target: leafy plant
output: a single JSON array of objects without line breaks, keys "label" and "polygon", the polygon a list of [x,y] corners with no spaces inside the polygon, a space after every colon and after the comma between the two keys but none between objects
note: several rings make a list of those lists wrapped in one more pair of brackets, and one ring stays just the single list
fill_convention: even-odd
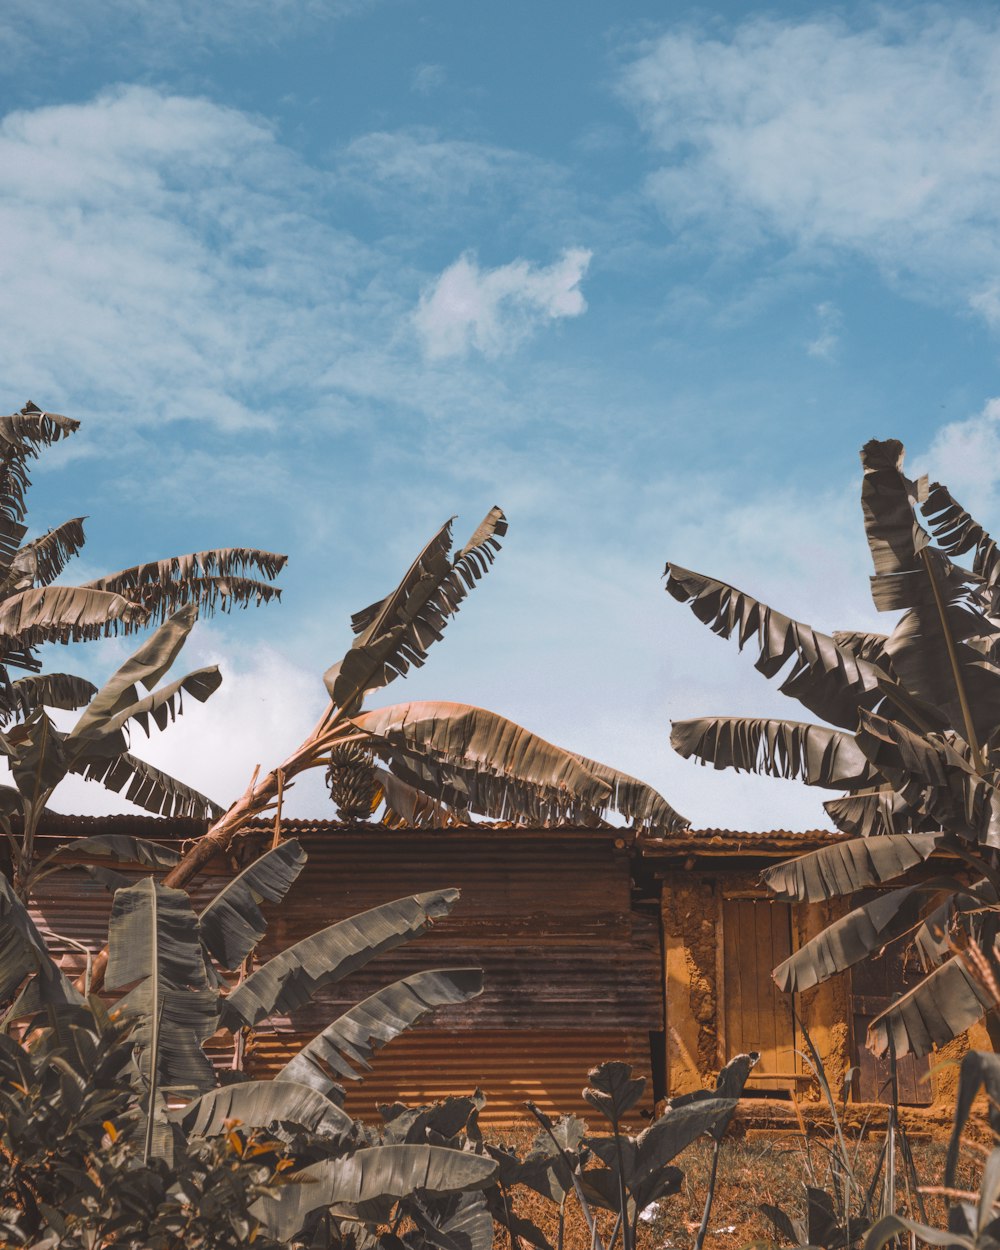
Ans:
[{"label": "leafy plant", "polygon": [[[803,1024],[799,1022],[807,1050],[800,1054],[816,1080],[831,1119],[832,1134],[822,1140],[805,1129],[800,1159],[805,1175],[805,1213],[800,1218],[773,1204],[761,1204],[760,1211],[770,1220],[778,1234],[799,1248],[819,1247],[823,1250],[849,1250],[867,1243],[866,1237],[881,1218],[897,1209],[900,1176],[911,1207],[924,1216],[922,1193],[911,1145],[898,1113],[898,1090],[895,1056],[890,1050],[890,1099],[883,1143],[870,1170],[864,1169],[862,1148],[869,1129],[867,1121],[851,1141],[841,1120],[854,1070],[845,1076],[840,1107],[830,1086],[823,1062]],[[821,1159],[818,1165],[813,1154],[818,1153]]]},{"label": "leafy plant", "polygon": [[[665,1112],[635,1137],[627,1132],[623,1120],[644,1094],[645,1078],[634,1078],[630,1065],[619,1061],[606,1062],[591,1070],[583,1097],[611,1124],[611,1134],[595,1135],[578,1131],[572,1118],[557,1125],[533,1103],[527,1104],[554,1149],[547,1166],[546,1185],[565,1201],[566,1177],[572,1182],[597,1250],[605,1250],[591,1208],[615,1211],[617,1218],[607,1250],[612,1250],[620,1232],[624,1250],[635,1250],[640,1213],[658,1199],[679,1191],[684,1174],[671,1163],[686,1147],[706,1132],[719,1147],[754,1060],[741,1054],[720,1071],[715,1091],[702,1090],[667,1100]],[[698,1246],[704,1241],[715,1185],[715,1171],[713,1167]],[[528,1177],[544,1153],[544,1140],[539,1140],[528,1160]],[[522,1180],[517,1171],[508,1169],[508,1180]],[[538,1180],[525,1182],[542,1192]],[[600,1166],[585,1168],[587,1161],[597,1161]]]},{"label": "leafy plant", "polygon": [[[221,850],[232,848],[254,818],[281,808],[283,792],[300,773],[319,766],[330,770],[331,784],[352,819],[371,814],[382,804],[388,825],[467,822],[473,814],[530,825],[567,820],[596,823],[615,812],[638,829],[671,830],[687,824],[656,791],[635,778],[551,744],[494,712],[468,705],[438,702],[417,702],[364,711],[365,697],[421,663],[467,595],[490,569],[508,525],[501,509],[493,507],[461,550],[452,555],[451,520],[441,527],[390,594],[351,617],[356,639],[346,654],[323,675],[330,702],[316,727],[282,764],[252,781],[246,792],[219,816],[163,879],[167,888],[185,888]],[[100,986],[106,966],[106,951],[94,961],[93,984]]]},{"label": "leafy plant", "polygon": [[[15,787],[0,787],[0,822],[11,848],[16,892],[26,898],[34,881],[34,841],[41,812],[61,778],[71,771],[125,794],[133,803],[156,814],[215,817],[222,809],[199,792],[129,753],[126,726],[137,723],[148,731],[150,719],[160,728],[179,711],[182,694],[204,700],[219,685],[219,673],[213,668],[200,670],[158,691],[153,688],[166,672],[197,615],[276,598],[281,594],[272,584],[287,558],[251,548],[216,549],[137,565],[79,585],[65,585],[56,581],[85,543],[83,518],[74,518],[27,542],[26,505],[31,460],[78,429],[79,422],[28,403],[19,413],[0,417],[0,751],[10,766]],[[42,644],[90,641],[113,634],[130,634],[166,620],[166,627],[149,640],[100,692],[83,678],[64,673],[42,673],[38,652]],[[45,709],[86,709],[69,735],[57,730]],[[20,816],[20,829],[14,833],[10,818]],[[14,680],[10,671],[19,669],[29,674]],[[151,693],[140,697],[137,682]]]},{"label": "leafy plant", "polygon": [[[188,895],[148,876],[131,885],[110,881],[115,890],[109,929],[106,989],[120,993],[112,1014],[129,1024],[134,1089],[130,1115],[145,1167],[158,1156],[169,1160],[178,1148],[178,1134],[209,1136],[223,1132],[234,1119],[249,1133],[291,1123],[323,1141],[358,1136],[342,1109],[344,1080],[358,1080],[373,1053],[438,1006],[468,1001],[483,991],[481,969],[436,969],[402,979],[348,1011],[293,1057],[275,1079],[222,1088],[202,1044],[221,1027],[237,1032],[304,1003],[317,991],[419,933],[456,903],[458,890],[434,891],[387,903],[329,927],[280,952],[224,993],[226,976],[242,966],[265,932],[261,902],[280,903],[307,860],[296,840],[275,845],[217,893],[198,915]],[[284,1242],[317,1207],[366,1205],[410,1185],[423,1167],[421,1189],[460,1190],[484,1169],[456,1173],[457,1162],[407,1150],[376,1158],[360,1153],[351,1169],[329,1166],[326,1153],[293,1176],[303,1183],[274,1199],[264,1193],[254,1200],[255,1218]],[[86,1001],[53,963],[30,917],[7,883],[0,878],[0,1000],[15,998],[5,1017],[9,1026],[24,1020],[28,1032],[70,1040],[88,1023]],[[160,849],[142,839],[89,838],[87,852],[156,863]],[[189,1101],[179,1113],[167,1112],[167,1098]]]},{"label": "leafy plant", "polygon": [[[790,992],[806,989],[859,962],[909,931],[929,974],[871,1023],[868,1039],[876,1053],[922,1054],[960,1034],[995,1004],[968,950],[981,948],[988,976],[996,971],[997,902],[1000,897],[1000,560],[994,542],[941,485],[905,477],[901,443],[870,441],[863,449],[862,511],[875,571],[871,589],[878,610],[903,612],[888,635],[836,631],[826,635],[717,580],[668,563],[668,591],[718,634],[757,651],[756,667],[767,677],[782,677],[781,690],[830,723],[823,725],[782,720],[715,717],[677,722],[671,740],[678,753],[718,767],[754,771],[843,792],[824,806],[839,829],[853,837],[766,872],[763,878],[778,897],[796,901],[819,901],[890,883],[939,852],[963,864],[962,874],[940,874],[889,890],[848,913],[795,952],[774,973],[779,987]],[[952,557],[973,553],[973,567],[967,570]]]}]

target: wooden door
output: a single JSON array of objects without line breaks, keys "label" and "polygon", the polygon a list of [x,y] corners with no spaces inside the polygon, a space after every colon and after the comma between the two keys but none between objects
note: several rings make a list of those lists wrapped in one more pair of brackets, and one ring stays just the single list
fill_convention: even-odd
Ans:
[{"label": "wooden door", "polygon": [[[923,975],[906,937],[890,944],[882,954],[859,963],[852,969],[852,1018],[853,1050],[852,1063],[856,1068],[853,1086],[854,1097],[857,1101],[891,1103],[890,1063],[887,1056],[877,1059],[865,1045],[867,1029],[872,1020],[890,1006],[895,997],[919,983]],[[906,1105],[929,1105],[934,1098],[929,1073],[929,1057],[916,1058],[911,1054],[897,1060],[897,1079],[900,1103]],[[875,896],[873,892],[866,892],[855,900],[856,904]]]},{"label": "wooden door", "polygon": [[781,1090],[794,1088],[796,1069],[794,1021],[791,996],[779,991],[772,980],[772,970],[791,954],[791,909],[788,904],[761,899],[723,899],[722,918],[723,973],[721,990],[723,1001],[723,1062],[742,1052],[758,1051],[761,1057],[747,1084],[747,1090]]}]

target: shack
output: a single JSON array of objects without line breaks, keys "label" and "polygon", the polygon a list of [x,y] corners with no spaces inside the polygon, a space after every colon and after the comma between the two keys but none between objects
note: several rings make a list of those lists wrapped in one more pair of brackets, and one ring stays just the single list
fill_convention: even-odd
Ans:
[{"label": "shack", "polygon": [[[824,903],[797,904],[775,899],[760,881],[762,869],[836,842],[842,835],[828,831],[751,833],[709,828],[640,842],[638,853],[647,890],[658,887],[662,933],[665,1085],[671,1095],[704,1086],[707,1075],[737,1053],[757,1050],[761,1057],[747,1085],[745,1117],[763,1121],[812,1109],[820,1095],[808,1062],[806,1033],[818,1053],[835,1096],[846,1090],[860,1117],[891,1100],[889,1059],[876,1059],[864,1044],[869,1023],[923,976],[915,952],[905,938],[889,943],[878,955],[800,995],[780,993],[771,977],[772,969],[837,918],[874,895],[872,891]],[[916,1117],[950,1117],[954,1104],[958,1061],[969,1048],[991,1049],[985,1027],[975,1027],[930,1057],[901,1056],[897,1066],[899,1101]],[[906,880],[942,872],[940,857],[934,857]]]},{"label": "shack", "polygon": [[[413,1104],[480,1087],[489,1099],[483,1122],[499,1126],[522,1119],[527,1098],[552,1113],[587,1113],[580,1095],[589,1068],[608,1058],[623,1058],[649,1079],[641,1113],[651,1115],[659,1098],[712,1084],[719,1067],[740,1051],[757,1050],[762,1057],[747,1087],[746,1120],[765,1124],[811,1111],[816,1089],[802,1055],[804,1026],[824,1061],[832,1088],[839,1091],[850,1072],[850,1098],[861,1114],[886,1098],[888,1070],[863,1047],[867,1023],[919,972],[900,943],[846,975],[793,998],[775,989],[771,969],[852,903],[795,905],[773,900],[758,880],[762,868],[827,844],[839,834],[693,830],[661,839],[639,838],[608,827],[531,829],[490,825],[404,830],[332,821],[284,821],[281,834],[299,839],[310,859],[272,920],[258,954],[261,960],[327,925],[394,898],[436,888],[459,887],[463,897],[452,913],[423,936],[380,957],[291,1015],[254,1030],[237,1062],[253,1077],[271,1074],[337,1015],[387,983],[427,967],[482,966],[487,989],[476,1001],[439,1011],[378,1054],[363,1082],[349,1087],[346,1106],[354,1114],[373,1118],[378,1104],[399,1098]],[[44,879],[34,912],[68,970],[77,971],[104,942],[111,896],[80,868],[70,867]],[[127,833],[179,846],[205,829],[201,822],[126,816],[95,818],[50,815],[42,826],[42,851],[94,833]],[[922,1115],[948,1115],[956,1074],[943,1060],[989,1043],[981,1029],[945,1048],[933,1063],[905,1058],[899,1064],[900,1100]],[[195,892],[205,900],[274,834],[271,822],[260,824],[235,860],[217,862]],[[233,1064],[232,1038],[215,1038],[213,1054],[220,1067]]]}]

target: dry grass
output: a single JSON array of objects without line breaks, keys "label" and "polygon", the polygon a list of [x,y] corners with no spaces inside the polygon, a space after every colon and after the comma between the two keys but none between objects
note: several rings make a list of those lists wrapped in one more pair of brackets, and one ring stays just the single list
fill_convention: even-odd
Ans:
[{"label": "dry grass", "polygon": [[[804,1215],[806,1183],[813,1183],[808,1176],[801,1137],[789,1135],[726,1141],[720,1160],[719,1177],[705,1250],[740,1250],[752,1243],[778,1244],[772,1225],[757,1209],[763,1202],[779,1206],[795,1219]],[[638,1250],[689,1250],[701,1219],[711,1161],[711,1143],[706,1140],[692,1145],[674,1161],[686,1174],[681,1192],[660,1202],[657,1216],[650,1223],[640,1223]],[[555,1209],[537,1194],[519,1187],[514,1194],[515,1211],[534,1222],[555,1245],[557,1222]],[[945,1146],[941,1142],[915,1142],[914,1153],[920,1185],[940,1185],[944,1166]],[[567,1203],[565,1250],[590,1250],[590,1234],[573,1196]],[[860,1176],[870,1176],[881,1144],[877,1138],[861,1146],[858,1169]],[[535,1136],[530,1128],[506,1132],[503,1139],[523,1152]],[[928,1220],[941,1226],[946,1222],[941,1197],[925,1197]],[[824,1152],[819,1141],[812,1148],[813,1163],[820,1186],[826,1183]],[[975,1188],[979,1178],[971,1158],[961,1170],[960,1186]],[[511,1250],[510,1240],[505,1230],[498,1230],[494,1250]],[[613,1221],[609,1216],[602,1218],[602,1230],[609,1235]],[[904,1200],[900,1209],[909,1210]]]}]

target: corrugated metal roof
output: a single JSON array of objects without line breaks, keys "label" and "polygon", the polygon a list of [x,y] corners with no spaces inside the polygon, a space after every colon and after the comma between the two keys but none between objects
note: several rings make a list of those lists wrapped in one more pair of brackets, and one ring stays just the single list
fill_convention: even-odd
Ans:
[{"label": "corrugated metal roof", "polygon": [[758,832],[710,828],[698,830],[690,829],[678,834],[660,838],[642,837],[637,844],[645,858],[662,858],[686,854],[707,855],[761,855],[770,856],[801,853],[817,849],[842,839],[846,836],[840,832],[825,830],[794,831],[774,830]]},{"label": "corrugated metal roof", "polygon": [[[378,823],[347,823],[328,818],[282,820],[281,831],[284,837],[311,835],[334,837],[363,833],[368,839],[427,838],[436,841],[467,842],[470,834],[488,834],[498,838],[564,841],[592,840],[599,842],[612,838],[623,845],[631,844],[635,836],[632,830],[610,827],[558,826],[533,828],[505,823],[475,822],[465,826],[392,830]],[[845,835],[829,830],[794,831],[781,829],[760,831],[706,828],[690,829],[662,837],[640,836],[638,843],[646,852],[701,850],[749,851],[786,850],[796,852],[824,845]],[[88,836],[100,832],[126,832],[159,840],[182,841],[197,837],[208,828],[208,821],[181,818],[169,819],[144,815],[86,816],[50,813],[43,816],[42,833],[58,837]],[[250,827],[263,833],[273,830],[273,819],[253,821]]]}]

